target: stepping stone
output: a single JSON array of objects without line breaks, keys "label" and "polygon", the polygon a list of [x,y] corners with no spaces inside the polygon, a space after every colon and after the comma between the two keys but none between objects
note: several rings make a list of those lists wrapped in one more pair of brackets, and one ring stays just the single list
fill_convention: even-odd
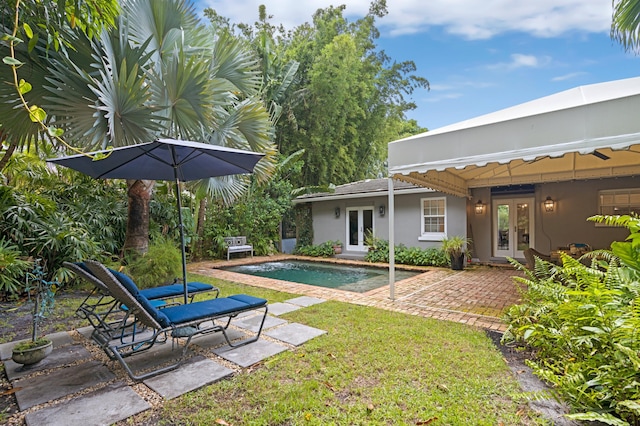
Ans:
[{"label": "stepping stone", "polygon": [[71,336],[68,332],[57,332],[59,333],[55,333],[44,336],[52,341],[54,347],[59,347],[73,343],[73,340]]},{"label": "stepping stone", "polygon": [[86,363],[59,369],[47,375],[39,375],[34,377],[19,379],[13,383],[13,388],[22,388],[15,393],[19,408],[22,411],[34,406],[40,404],[58,399],[94,386],[102,382],[107,382],[115,378],[114,374],[98,361],[91,361]]},{"label": "stepping stone", "polygon": [[[191,344],[205,349],[217,347],[228,343],[224,337],[221,332],[217,332],[197,337],[193,339]],[[230,328],[226,330],[229,339],[233,341],[241,338],[245,338],[249,337],[247,334],[241,331]]]},{"label": "stepping stone", "polygon": [[219,364],[212,360],[202,357],[197,357],[192,361],[186,363],[175,370],[144,380],[144,383],[164,398],[171,399],[190,391],[194,390],[232,375],[234,371]]},{"label": "stepping stone", "polygon": [[269,310],[269,314],[277,316],[291,312],[297,310],[301,308],[301,306],[288,303],[277,302],[279,303],[269,304],[268,306]]},{"label": "stepping stone", "polygon": [[302,307],[306,307],[325,302],[325,299],[318,298],[307,296],[303,296],[296,298],[287,300],[286,303],[297,305]]},{"label": "stepping stone", "polygon": [[34,373],[40,371],[59,367],[82,360],[91,358],[91,354],[82,346],[78,345],[70,345],[57,348],[54,344],[54,348],[51,354],[41,361],[28,367],[23,366],[14,362],[13,360],[9,359],[5,361],[5,371],[9,380],[12,381]]},{"label": "stepping stone", "polygon": [[266,332],[265,335],[279,340],[292,345],[298,346],[316,337],[326,333],[326,331],[301,324],[295,323],[290,323],[277,328],[272,329]]},{"label": "stepping stone", "polygon": [[[257,333],[260,327],[260,324],[262,320],[262,315],[256,315],[251,317],[250,317],[232,321],[232,324],[237,327],[241,328]],[[283,324],[287,322],[286,320],[270,316],[266,316],[263,329],[267,329],[273,327]]]},{"label": "stepping stone", "polygon": [[98,391],[72,399],[63,403],[51,406],[29,413],[25,417],[27,426],[52,425],[77,426],[95,426],[112,424],[151,408],[150,404],[145,401],[135,392],[123,383],[119,382]]},{"label": "stepping stone", "polygon": [[[168,342],[162,343],[157,343],[148,350],[126,358],[125,360],[135,375],[144,371],[152,370],[165,364],[176,363],[182,356],[184,347],[176,342],[173,346],[170,338]],[[186,355],[188,357],[194,355],[189,349]]]},{"label": "stepping stone", "polygon": [[245,368],[250,366],[267,358],[274,355],[287,350],[287,347],[276,343],[265,340],[257,340],[259,341],[236,348],[232,348],[228,346],[216,349],[213,352],[225,359]]},{"label": "stepping stone", "polygon": [[93,326],[88,326],[84,327],[76,329],[76,331],[86,338],[86,339],[91,340],[91,335],[94,329]]}]

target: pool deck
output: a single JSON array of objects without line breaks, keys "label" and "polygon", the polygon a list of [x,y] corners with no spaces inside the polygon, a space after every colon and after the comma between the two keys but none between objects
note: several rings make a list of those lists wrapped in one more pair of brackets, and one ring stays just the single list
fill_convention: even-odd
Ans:
[{"label": "pool deck", "polygon": [[388,285],[363,293],[358,293],[236,273],[219,269],[220,267],[270,261],[278,261],[288,259],[313,260],[333,263],[372,266],[366,262],[332,258],[328,259],[318,259],[284,255],[234,259],[230,261],[213,261],[190,263],[189,272],[225,280],[302,295],[363,305],[420,316],[463,323],[486,329],[502,332],[506,329],[506,325],[500,318],[507,308],[519,302],[520,294],[512,278],[522,274],[510,267],[471,266],[462,271],[454,271],[447,268],[411,268],[426,271],[422,274],[395,283],[395,298],[391,300]]}]

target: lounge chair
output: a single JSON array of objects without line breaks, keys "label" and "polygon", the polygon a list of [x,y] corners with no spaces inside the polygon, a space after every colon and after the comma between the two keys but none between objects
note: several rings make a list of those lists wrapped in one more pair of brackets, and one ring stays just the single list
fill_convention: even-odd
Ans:
[{"label": "lounge chair", "polygon": [[[108,323],[107,316],[115,314],[121,311],[120,306],[110,295],[108,290],[104,283],[95,276],[83,262],[64,262],[63,265],[81,278],[90,283],[94,286],[94,290],[86,297],[76,311],[76,315],[81,318],[87,319],[94,328],[103,327],[108,324],[120,324],[122,317]],[[184,286],[181,284],[172,284],[139,290],[148,300],[157,301],[168,299],[176,299],[184,295]],[[197,282],[189,282],[187,285],[187,293],[189,302],[192,302],[195,295],[210,292],[215,292],[216,299],[219,294],[219,289],[209,284]],[[158,302],[153,302],[157,308],[164,303]]]},{"label": "lounge chair", "polygon": [[[103,332],[103,328],[98,328],[92,337],[111,359],[117,359],[133,380],[141,380],[177,368],[186,357],[189,344],[194,337],[203,334],[221,332],[229,346],[236,347],[257,341],[260,336],[268,310],[267,300],[247,295],[241,294],[158,309],[139,291],[131,279],[123,274],[110,270],[100,263],[89,260],[85,262],[92,274],[104,284],[112,297],[126,306],[135,317],[135,321],[147,327],[147,333],[130,333],[127,341],[115,340],[109,331]],[[156,343],[165,339],[167,335],[176,338],[186,338],[181,356],[176,363],[139,375],[134,374],[126,361],[128,357],[148,350]],[[264,310],[256,336],[236,342],[230,341],[227,331],[232,319],[241,313]]]},{"label": "lounge chair", "polygon": [[535,258],[540,258],[538,259],[542,260],[553,264],[551,256],[542,253],[532,248],[526,248],[523,253],[526,261],[527,268],[533,271],[535,268]]}]

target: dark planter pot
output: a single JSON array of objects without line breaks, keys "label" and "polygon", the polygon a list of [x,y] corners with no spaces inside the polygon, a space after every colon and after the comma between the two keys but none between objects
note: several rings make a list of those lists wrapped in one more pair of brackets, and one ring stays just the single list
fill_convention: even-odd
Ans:
[{"label": "dark planter pot", "polygon": [[450,255],[451,265],[451,269],[454,270],[463,270],[464,266],[465,255],[463,254],[462,254],[458,256],[452,255]]},{"label": "dark planter pot", "polygon": [[14,349],[12,353],[12,357],[13,361],[19,364],[28,365],[34,364],[39,362],[51,353],[53,348],[51,343],[53,342],[49,341],[46,345],[34,348],[29,349],[19,350]]}]

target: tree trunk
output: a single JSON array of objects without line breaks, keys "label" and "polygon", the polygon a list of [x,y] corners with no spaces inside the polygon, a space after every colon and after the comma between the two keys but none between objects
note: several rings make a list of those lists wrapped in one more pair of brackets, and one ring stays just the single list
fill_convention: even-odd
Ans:
[{"label": "tree trunk", "polygon": [[155,182],[150,180],[127,180],[128,192],[128,216],[125,240],[123,249],[123,253],[131,253],[143,254],[148,251],[149,243],[149,224],[150,218],[149,214],[150,206],[150,202]]},{"label": "tree trunk", "polygon": [[[9,161],[12,155],[17,147],[17,143],[16,141],[12,139],[3,156],[0,160],[0,171],[2,171],[5,167]],[[0,138],[4,137],[4,133],[0,132]]]}]

